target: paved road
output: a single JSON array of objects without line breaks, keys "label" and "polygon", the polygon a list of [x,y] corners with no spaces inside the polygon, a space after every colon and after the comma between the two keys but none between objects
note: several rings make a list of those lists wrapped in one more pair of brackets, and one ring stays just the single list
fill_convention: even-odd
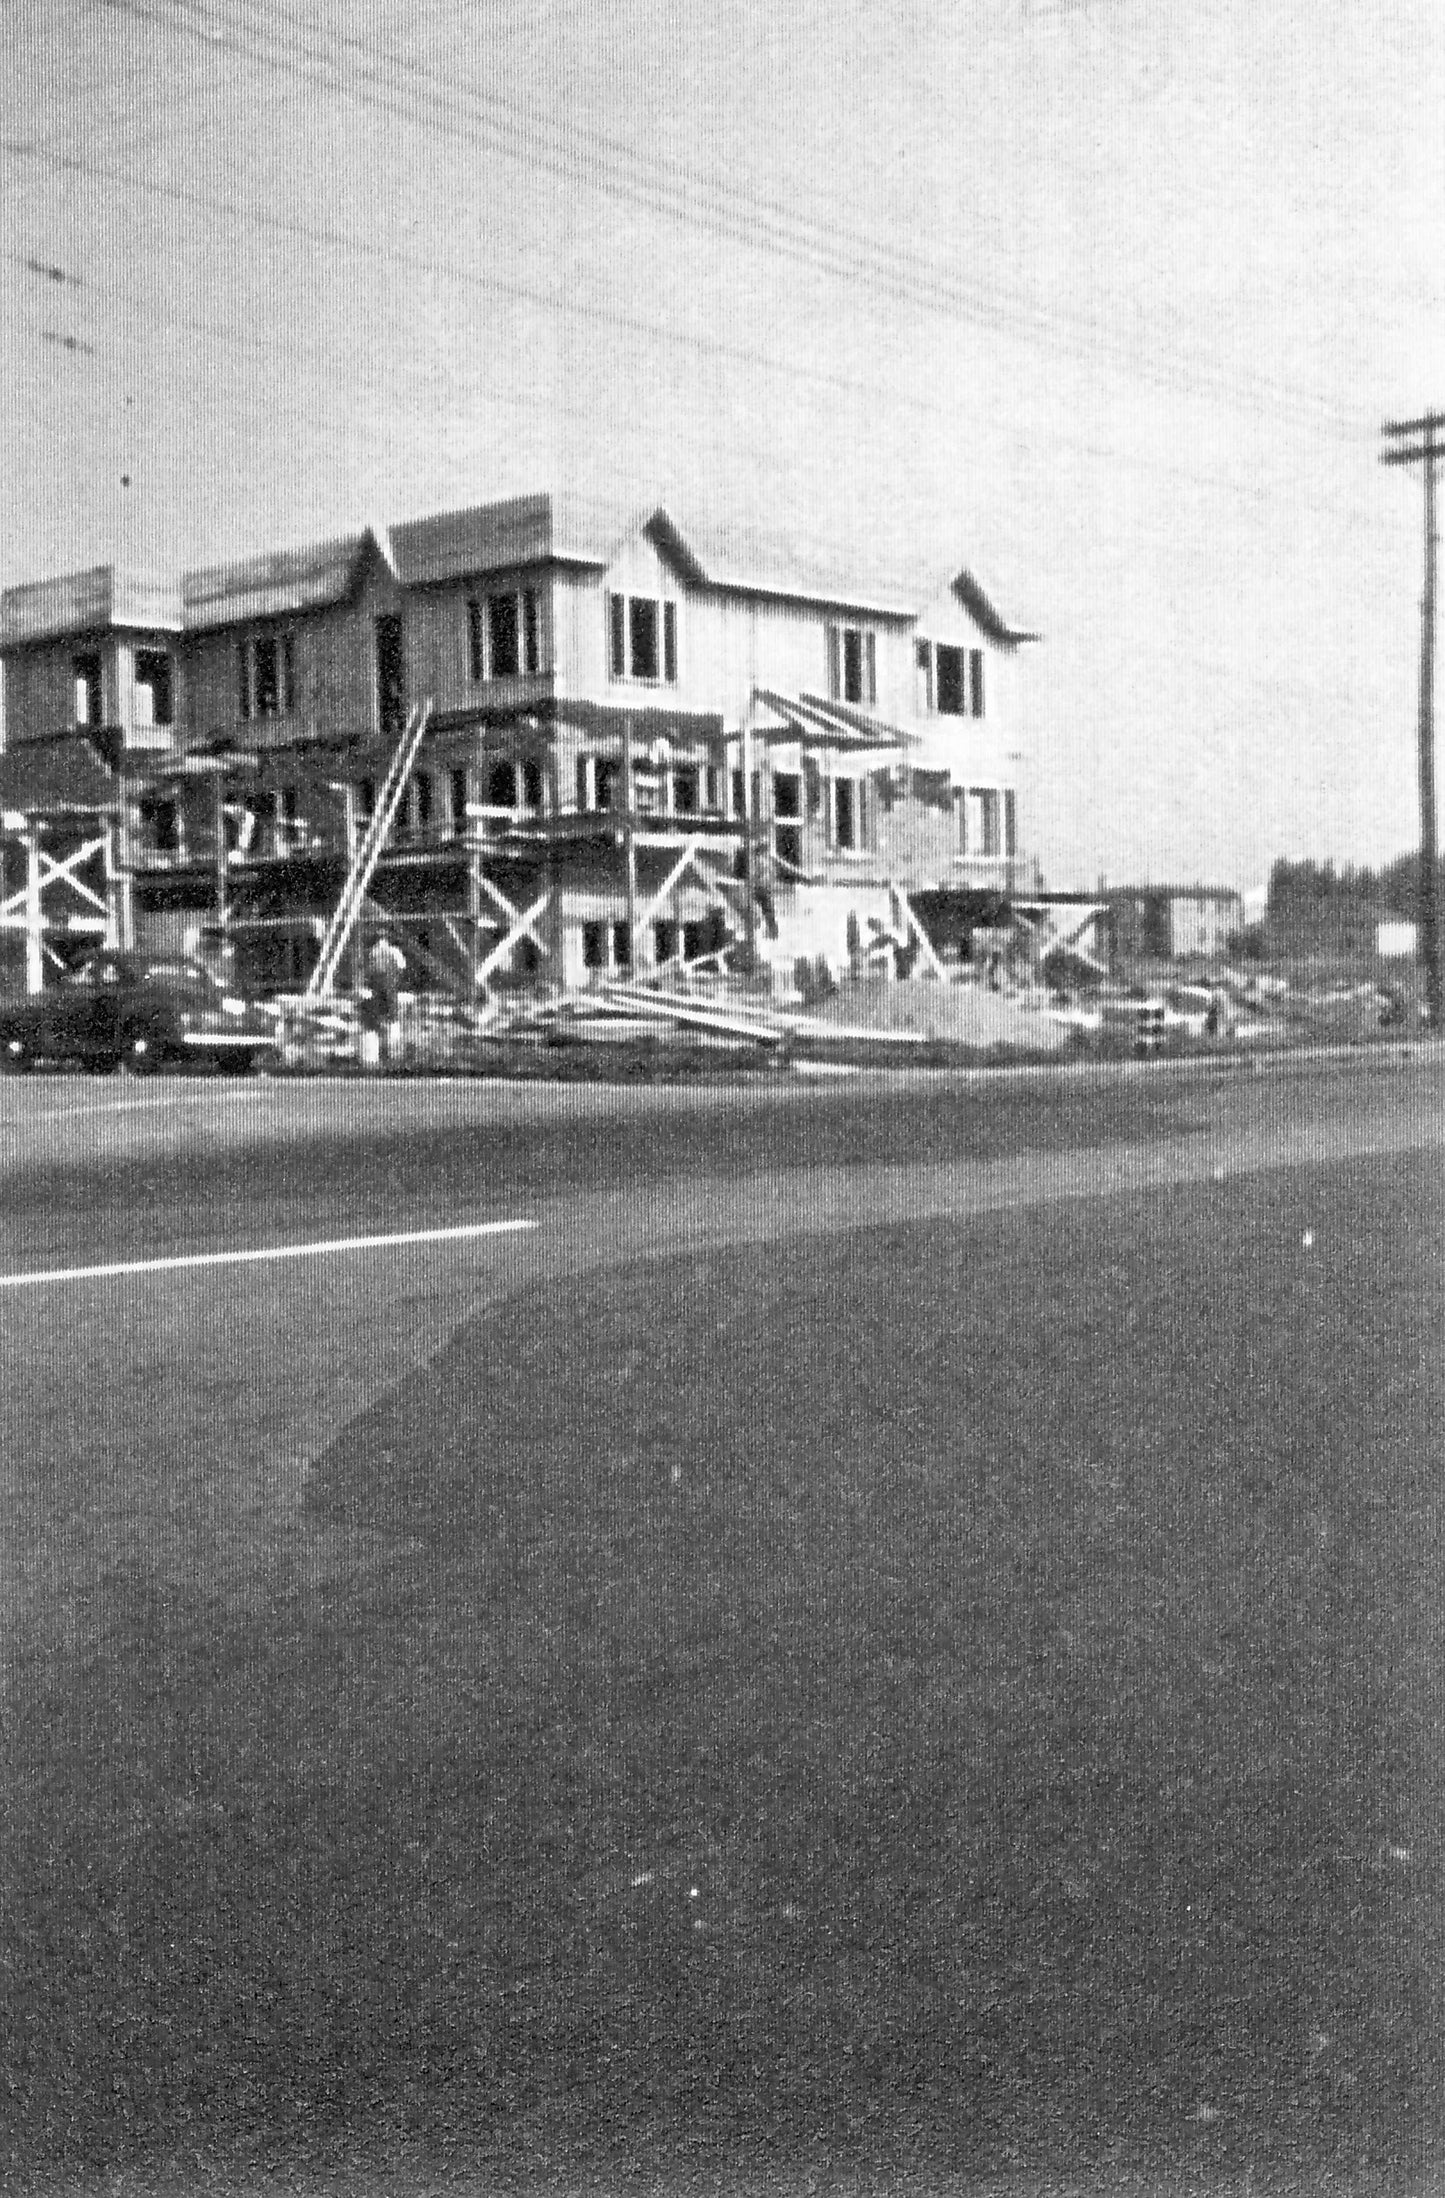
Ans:
[{"label": "paved road", "polygon": [[[45,1267],[449,1225],[503,1215],[536,1222],[527,1234],[421,1244],[271,1265],[217,1266],[1,1289],[0,1486],[12,1528],[4,1543],[4,1590],[21,1640],[57,1624],[84,1633],[85,1587],[117,1564],[264,1593],[277,1564],[321,1573],[356,1558],[306,1521],[300,1507],[306,1465],[349,1420],[439,1350],[460,1323],[503,1295],[595,1268],[727,1245],[913,1221],[969,1218],[1017,1206],[1151,1191],[1282,1166],[1445,1145],[1445,1067],[1424,1060],[1383,1073],[1227,1080],[1193,1089],[1173,1134],[1125,1138],[1095,1148],[675,1176],[515,1201],[487,1162],[486,1132],[520,1121],[611,1127],[697,1115],[721,1129],[738,1115],[858,1105],[858,1093],[790,1087],[617,1093],[549,1087],[106,1084],[52,1077],[5,1089],[0,1115],[0,1186],[10,1218],[0,1236],[0,1271],[9,1276]],[[366,1138],[380,1128],[415,1139],[442,1131],[436,1178],[331,1170],[321,1191],[308,1189],[300,1154],[314,1136]],[[105,1207],[106,1170],[123,1166],[129,1191],[121,1217]],[[892,1078],[866,1086],[869,1098],[917,1087]],[[45,1188],[43,1224],[25,1198],[37,1182]],[[207,1171],[226,1163],[222,1194],[210,1198]],[[459,1177],[458,1149],[475,1153],[475,1166]]]}]

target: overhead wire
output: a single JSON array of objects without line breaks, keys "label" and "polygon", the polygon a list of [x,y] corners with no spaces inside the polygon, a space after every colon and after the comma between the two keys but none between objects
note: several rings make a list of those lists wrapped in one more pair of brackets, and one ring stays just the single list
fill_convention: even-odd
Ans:
[{"label": "overhead wire", "polygon": [[[281,74],[297,77],[436,133],[507,153],[543,173],[586,181],[598,189],[745,247],[788,257],[903,302],[1150,383],[1223,403],[1268,409],[1330,434],[1363,434],[1365,422],[1320,393],[1245,369],[1218,366],[1155,346],[1141,349],[1107,323],[1061,312],[1021,293],[967,279],[942,264],[815,221],[693,169],[642,160],[629,149],[569,118],[564,131],[549,117],[454,87],[390,48],[371,49],[354,37],[341,43],[396,72],[389,85],[347,73],[339,47],[301,36],[295,19],[254,0],[239,0],[222,15],[196,0],[102,0],[111,9],[231,52]],[[415,91],[399,80],[407,76],[421,80]]]},{"label": "overhead wire", "polygon": [[[492,275],[481,275],[462,265],[273,212],[236,199],[154,179],[127,177],[123,171],[0,136],[0,154],[42,162],[53,169],[129,188],[139,194],[217,214],[242,225],[420,272],[513,301],[616,328],[625,333],[718,360],[833,388],[857,400],[882,401],[938,418],[954,418],[957,407],[876,381],[867,381],[812,364],[801,364],[711,337],[672,328],[631,313],[589,303],[572,292],[560,294]],[[1243,503],[1272,504],[1269,494],[1236,478],[1153,458],[1123,445],[1092,442],[1051,426],[1048,443],[1122,466],[1214,487]],[[1304,505],[1328,514],[1341,508],[1335,500],[1305,497]],[[250,339],[233,330],[233,339],[252,349]]]},{"label": "overhead wire", "polygon": [[[1362,517],[1360,499],[1314,497],[1291,490],[1276,495],[1234,478],[1051,430],[1050,445],[1071,449],[1112,469],[1122,465],[1177,480],[1261,509],[1310,509],[1328,517]],[[207,337],[225,349],[274,361],[280,338],[259,336],[228,323],[199,319],[156,308],[127,286],[84,279],[86,295],[128,308],[133,314],[164,329]],[[468,389],[508,408],[593,423],[595,412],[531,390],[522,395],[468,376]],[[683,428],[669,438],[690,449],[708,449],[761,462],[768,454],[767,442],[744,446],[735,439]],[[328,353],[325,344],[288,332],[283,342],[287,356],[313,358],[321,367]],[[650,425],[610,419],[609,439],[624,438],[650,448],[655,438]],[[23,273],[36,273],[36,263],[24,252],[0,253],[0,258]],[[354,361],[349,370],[352,387],[381,394],[379,377],[358,375]],[[941,417],[950,409],[932,399],[904,400]],[[842,386],[864,396],[892,395],[876,385],[853,385],[844,381]],[[444,368],[419,369],[417,378],[424,383],[444,378]],[[272,382],[261,395],[270,414],[279,400]],[[1020,456],[1031,461],[1037,454],[1024,442]],[[703,345],[731,358],[733,347]],[[552,302],[537,293],[522,292],[534,302]],[[522,287],[502,285],[508,292]]]}]

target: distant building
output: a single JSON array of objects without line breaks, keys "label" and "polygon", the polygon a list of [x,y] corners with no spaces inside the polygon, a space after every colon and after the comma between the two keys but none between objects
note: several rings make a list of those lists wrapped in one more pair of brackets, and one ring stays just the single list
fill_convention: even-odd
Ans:
[{"label": "distant building", "polygon": [[1107,905],[1111,953],[1116,960],[1163,960],[1223,956],[1244,925],[1243,896],[1233,888],[1203,885],[1152,886],[1108,890],[1102,897]]},{"label": "distant building", "polygon": [[1007,892],[1026,873],[1013,695],[1023,631],[1008,622],[969,570],[904,590],[839,559],[828,565],[681,527],[662,509],[627,523],[564,497],[538,494],[159,580],[106,569],[10,589],[0,600],[9,754],[0,755],[0,809],[12,818],[0,920],[14,929],[20,833],[112,829],[118,928],[166,947],[217,923],[234,939],[255,982],[301,983],[411,708],[429,697],[433,715],[373,887],[371,919],[402,927],[414,965],[433,981],[463,987],[509,975],[575,982],[610,970],[708,959],[752,929],[779,954],[842,945],[848,922],[893,923],[896,891],[945,884]]}]

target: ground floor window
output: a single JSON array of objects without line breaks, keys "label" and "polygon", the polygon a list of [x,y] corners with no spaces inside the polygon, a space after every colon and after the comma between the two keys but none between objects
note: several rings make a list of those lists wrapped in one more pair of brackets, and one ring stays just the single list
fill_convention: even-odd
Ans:
[{"label": "ground floor window", "polygon": [[581,933],[583,967],[589,972],[598,974],[631,969],[630,933],[627,921],[596,919],[582,922]]},{"label": "ground floor window", "polygon": [[840,777],[831,783],[830,818],[832,844],[838,852],[859,852],[865,845],[864,833],[865,817],[864,788],[862,782]]},{"label": "ground floor window", "polygon": [[160,854],[179,854],[183,845],[179,806],[174,799],[158,795],[145,795],[139,803],[139,818],[142,836],[148,851]]},{"label": "ground floor window", "polygon": [[577,808],[583,812],[612,811],[621,808],[622,766],[620,760],[591,754],[584,754],[577,757]]},{"label": "ground floor window", "polygon": [[1014,789],[970,788],[956,794],[958,825],[958,847],[960,855],[987,860],[1012,859],[1017,851],[1017,820],[1016,797]]}]

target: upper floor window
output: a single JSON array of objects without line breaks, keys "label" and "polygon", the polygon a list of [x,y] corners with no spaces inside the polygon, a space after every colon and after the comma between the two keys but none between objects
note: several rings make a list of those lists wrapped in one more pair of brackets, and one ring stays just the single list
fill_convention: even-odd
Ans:
[{"label": "upper floor window", "polygon": [[678,679],[677,606],[674,600],[612,593],[608,595],[610,676],[616,680],[627,679],[651,683],[676,684]]},{"label": "upper floor window", "polygon": [[294,648],[291,633],[271,631],[245,636],[240,643],[238,674],[238,696],[242,719],[274,717],[287,714],[294,708]]},{"label": "upper floor window", "polygon": [[916,697],[919,714],[984,717],[984,658],[982,650],[969,650],[960,646],[921,640],[916,643]]},{"label": "upper floor window", "polygon": [[171,659],[165,651],[137,649],[134,661],[133,722],[138,726],[168,727],[173,723],[173,684]]},{"label": "upper floor window", "polygon": [[853,626],[831,625],[827,628],[828,642],[829,692],[831,699],[858,704],[873,704],[876,700],[876,635],[870,630]]},{"label": "upper floor window", "polygon": [[80,726],[99,726],[103,717],[103,668],[100,652],[88,651],[76,655],[73,659],[75,710],[75,723]]},{"label": "upper floor window", "polygon": [[473,682],[530,675],[541,670],[541,626],[539,593],[532,588],[473,597],[468,602],[469,669]]}]

